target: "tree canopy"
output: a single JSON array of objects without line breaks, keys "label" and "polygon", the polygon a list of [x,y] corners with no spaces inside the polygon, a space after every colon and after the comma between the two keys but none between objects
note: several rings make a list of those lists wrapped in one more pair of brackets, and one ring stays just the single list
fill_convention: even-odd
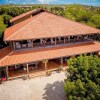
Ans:
[{"label": "tree canopy", "polygon": [[67,100],[100,100],[100,58],[98,56],[94,55],[95,56],[91,55],[89,56],[83,55],[81,55],[76,58],[70,58],[67,63],[68,63],[69,69],[68,71],[70,74],[65,81],[65,83],[64,88],[66,92]]}]

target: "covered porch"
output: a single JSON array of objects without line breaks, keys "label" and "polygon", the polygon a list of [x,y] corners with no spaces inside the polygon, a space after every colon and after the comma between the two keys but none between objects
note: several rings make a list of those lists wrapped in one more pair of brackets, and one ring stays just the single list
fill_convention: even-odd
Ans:
[{"label": "covered porch", "polygon": [[60,66],[65,67],[63,68],[67,67],[67,58],[58,58],[56,59],[46,60],[35,62],[33,62],[25,64],[21,64],[12,66],[8,66],[6,69],[8,68],[9,69],[5,71],[7,71],[6,74],[7,72],[7,77],[8,79],[12,79],[22,77],[26,75],[28,75],[32,76],[30,75],[37,76],[37,75],[41,76],[41,74],[46,74],[47,71],[54,71],[55,69],[55,71],[59,69]]},{"label": "covered porch", "polygon": [[80,43],[88,42],[92,41],[95,37],[94,33],[93,35],[84,35],[70,36],[61,37],[47,38],[36,39],[30,40],[17,41],[13,41],[12,47],[13,45],[14,50],[26,49],[30,48],[34,48],[41,47],[39,48],[44,47],[42,48],[47,47],[53,47],[51,46],[55,47],[54,46],[66,45],[70,45]]}]

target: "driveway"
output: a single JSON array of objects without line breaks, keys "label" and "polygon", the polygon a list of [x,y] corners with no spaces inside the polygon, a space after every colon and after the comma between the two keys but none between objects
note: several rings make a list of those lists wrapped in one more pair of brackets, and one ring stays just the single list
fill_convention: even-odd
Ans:
[{"label": "driveway", "polygon": [[0,86],[0,100],[66,100],[65,92],[64,91],[63,86],[63,82],[66,77],[65,78],[65,73],[63,72],[59,73],[55,73],[50,76],[45,76],[34,78],[28,80],[24,80],[20,79],[9,81],[1,85]]}]

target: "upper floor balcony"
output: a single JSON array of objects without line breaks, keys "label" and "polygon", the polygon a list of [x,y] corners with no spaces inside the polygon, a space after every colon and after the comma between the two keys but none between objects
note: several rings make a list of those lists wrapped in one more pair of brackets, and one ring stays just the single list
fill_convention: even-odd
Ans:
[{"label": "upper floor balcony", "polygon": [[35,48],[33,49],[40,48],[46,48],[58,46],[72,45],[76,44],[85,43],[93,41],[93,40],[95,37],[95,35],[81,35],[79,36],[74,36],[60,37],[50,38],[46,38],[31,40],[18,41],[14,41],[12,47],[13,45],[14,50],[19,50],[24,49]]}]

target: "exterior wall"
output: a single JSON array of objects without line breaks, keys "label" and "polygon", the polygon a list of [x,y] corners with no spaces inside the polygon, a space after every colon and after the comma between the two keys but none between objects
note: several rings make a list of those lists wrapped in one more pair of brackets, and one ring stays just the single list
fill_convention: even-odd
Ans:
[{"label": "exterior wall", "polygon": [[29,16],[26,16],[17,20],[13,22],[13,25],[17,24],[27,19],[32,17],[32,15],[27,15]]}]

